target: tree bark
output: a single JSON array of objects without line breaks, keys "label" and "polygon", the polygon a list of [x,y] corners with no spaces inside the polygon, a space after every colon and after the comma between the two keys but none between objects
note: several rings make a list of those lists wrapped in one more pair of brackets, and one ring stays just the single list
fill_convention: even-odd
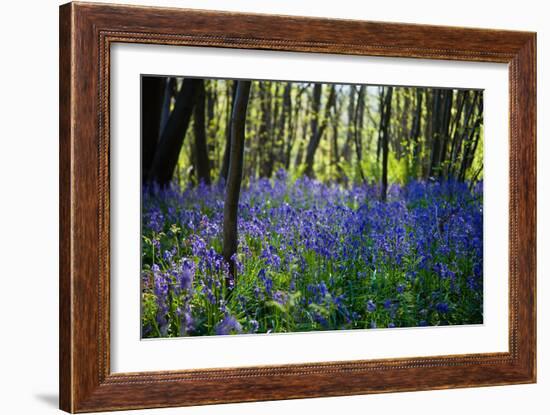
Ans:
[{"label": "tree bark", "polygon": [[454,92],[451,88],[444,91],[443,96],[443,110],[442,114],[443,118],[441,125],[441,145],[439,157],[439,176],[441,179],[445,175],[446,167],[448,163],[447,156],[447,150],[450,139],[450,130],[453,99],[454,99]]},{"label": "tree bark", "polygon": [[171,77],[167,79],[165,91],[162,105],[160,125],[160,129],[159,136],[162,136],[164,130],[171,113],[171,108],[172,98],[176,95],[177,91],[177,78]]},{"label": "tree bark", "polygon": [[231,122],[231,117],[235,100],[236,89],[237,81],[233,81],[233,83],[230,89],[228,87],[227,96],[227,107],[226,130],[226,138],[222,163],[220,171],[220,180],[227,181],[228,172],[229,166],[230,150],[231,146],[231,130],[230,126]]},{"label": "tree bark", "polygon": [[281,167],[287,165],[287,158],[286,158],[288,143],[292,143],[291,134],[292,136],[292,102],[291,97],[292,83],[287,81],[283,91],[282,104],[282,111],[279,119],[278,138],[277,142],[278,144],[278,160]]},{"label": "tree bark", "polygon": [[416,108],[413,117],[411,129],[409,136],[409,139],[411,143],[412,151],[412,155],[413,171],[416,177],[418,174],[418,160],[420,152],[420,147],[419,140],[421,131],[422,115],[422,104],[423,92],[421,88],[417,88],[416,93]]},{"label": "tree bark", "polygon": [[218,167],[219,151],[218,141],[216,139],[217,135],[217,131],[220,127],[219,121],[222,115],[222,111],[218,110],[219,104],[218,106],[217,80],[205,81],[205,101],[206,117],[205,121],[206,139],[209,157],[212,156],[210,160],[210,168],[213,169]]},{"label": "tree bark", "polygon": [[431,117],[432,121],[431,125],[432,127],[432,134],[430,138],[431,140],[431,148],[429,172],[429,177],[433,177],[436,173],[436,169],[439,163],[440,144],[441,140],[440,134],[441,110],[441,89],[433,89],[433,101]]},{"label": "tree bark", "polygon": [[[403,88],[402,91],[403,106],[401,114],[401,118],[400,135],[399,139],[400,143],[400,150],[397,155],[398,159],[404,156],[406,157],[408,151],[410,147],[409,136],[409,120],[411,112],[411,92],[410,88]],[[406,148],[402,148],[402,143],[407,143]]]},{"label": "tree bark", "polygon": [[337,182],[341,181],[342,174],[342,170],[340,164],[340,150],[338,145],[340,121],[341,113],[341,103],[337,100],[333,108],[332,115],[332,159],[331,163],[334,167],[335,171],[335,178]]},{"label": "tree bark", "polygon": [[384,110],[380,125],[381,136],[382,158],[382,178],[380,199],[385,202],[387,198],[388,176],[389,135],[389,129],[391,114],[391,107],[393,87],[385,87],[386,91],[384,98]]},{"label": "tree bark", "polygon": [[462,116],[462,112],[464,108],[466,91],[458,91],[456,101],[457,107],[456,111],[454,115],[454,119],[450,128],[449,136],[451,141],[450,146],[450,151],[448,163],[446,170],[446,176],[448,180],[451,176],[452,177],[454,171],[458,148],[459,140],[459,133],[460,121],[463,117]]},{"label": "tree bark", "polygon": [[305,174],[310,177],[314,177],[313,164],[315,154],[327,125],[328,120],[330,116],[330,112],[331,108],[334,104],[335,98],[335,87],[333,84],[331,87],[325,108],[324,117],[319,124],[319,117],[322,89],[322,84],[315,84],[314,88],[313,111],[313,117],[311,125],[311,138],[308,144],[306,155],[306,165]]},{"label": "tree bark", "polygon": [[453,90],[435,89],[434,96],[432,118],[433,119],[432,126],[433,130],[432,141],[432,147],[429,174],[430,177],[441,177],[443,173],[443,169],[442,165],[446,157],[446,149],[448,140],[452,101],[453,97]]},{"label": "tree bark", "polygon": [[302,121],[300,124],[301,128],[301,132],[298,144],[298,148],[296,154],[294,165],[296,170],[300,170],[302,165],[304,148],[309,132],[310,123],[308,123],[308,113],[307,108],[309,107],[311,98],[309,95],[306,86],[305,93],[305,102],[304,106],[306,109],[302,115]]},{"label": "tree bark", "polygon": [[167,81],[165,77],[149,77],[147,76],[142,78],[142,94],[141,117],[142,153],[142,182],[147,181],[153,162],[159,140],[160,132],[162,107]]},{"label": "tree bark", "polygon": [[469,133],[465,143],[459,172],[458,176],[458,180],[465,181],[467,170],[471,167],[479,141],[481,133],[480,129],[483,119],[483,97],[481,91],[474,91],[473,105],[477,110],[477,116],[476,116],[472,126],[466,129]]},{"label": "tree bark", "polygon": [[194,120],[193,125],[195,140],[195,157],[197,169],[197,178],[200,184],[201,181],[208,185],[211,183],[210,172],[210,162],[208,152],[206,133],[205,106],[205,89],[204,80],[200,79],[197,85],[196,102],[194,109]]},{"label": "tree bark", "polygon": [[153,161],[149,176],[149,180],[157,183],[162,186],[167,186],[171,180],[179,157],[179,155],[192,114],[199,80],[197,79],[184,79],[182,86],[177,96],[175,106],[166,125],[156,152]]},{"label": "tree bark", "polygon": [[[299,126],[301,118],[302,100],[302,93],[306,90],[303,88],[299,91],[298,91],[295,97],[295,103],[293,106],[293,113],[289,114],[288,127],[288,137],[285,152],[285,167],[287,171],[290,167],[292,149],[295,141]],[[292,101],[291,103],[291,109],[292,107]]]},{"label": "tree bark", "polygon": [[356,90],[355,86],[350,86],[349,100],[348,105],[347,117],[348,121],[347,128],[347,137],[342,151],[342,155],[344,160],[349,162],[351,157],[351,148],[352,142],[354,138],[354,129],[355,123],[354,118],[356,114],[355,107],[355,98]]},{"label": "tree bark", "polygon": [[357,97],[357,104],[355,108],[354,123],[353,132],[354,130],[354,137],[356,152],[357,161],[357,165],[363,184],[367,180],[363,171],[362,162],[362,126],[360,122],[362,118],[362,109],[364,109],[364,98],[366,89],[365,85],[361,85]]},{"label": "tree bark", "polygon": [[230,267],[230,275],[233,279],[235,275],[235,265],[233,256],[236,254],[238,245],[238,234],[237,230],[238,218],[238,207],[242,178],[244,159],[245,125],[248,103],[251,85],[251,81],[237,81],[237,85],[231,120],[231,144],[228,177],[225,192],[224,214],[223,225],[223,255]]},{"label": "tree bark", "polygon": [[259,86],[260,86],[259,91],[261,114],[260,126],[258,132],[259,167],[259,171],[260,177],[269,177],[271,173],[272,163],[271,150],[273,146],[272,110],[271,82],[267,81],[260,81]]}]

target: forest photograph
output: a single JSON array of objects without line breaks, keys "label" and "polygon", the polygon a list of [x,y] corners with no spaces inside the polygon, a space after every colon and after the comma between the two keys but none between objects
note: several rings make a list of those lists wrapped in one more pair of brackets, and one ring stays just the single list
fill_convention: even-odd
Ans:
[{"label": "forest photograph", "polygon": [[141,75],[141,338],[247,334],[262,334],[361,329],[384,329],[483,324],[483,90],[381,85],[343,84],[296,81],[247,80]]}]

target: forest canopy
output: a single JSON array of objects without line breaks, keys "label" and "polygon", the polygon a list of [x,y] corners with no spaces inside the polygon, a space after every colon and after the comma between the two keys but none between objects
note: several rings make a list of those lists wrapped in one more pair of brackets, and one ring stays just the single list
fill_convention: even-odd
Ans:
[{"label": "forest canopy", "polygon": [[[483,176],[483,91],[468,90],[269,81],[252,81],[246,118],[243,179],[245,183],[260,177],[271,178],[278,169],[284,169],[294,178],[304,175],[323,181],[335,181],[341,183],[404,183],[416,179],[455,179],[461,181],[480,181]],[[165,184],[174,177],[182,185],[213,182],[227,176],[230,141],[230,121],[237,81],[233,80],[150,77],[143,77],[143,130],[144,154],[143,165],[144,179]],[[163,171],[158,167],[151,172],[156,151],[159,160],[168,161]],[[176,144],[161,138],[179,135]]]}]

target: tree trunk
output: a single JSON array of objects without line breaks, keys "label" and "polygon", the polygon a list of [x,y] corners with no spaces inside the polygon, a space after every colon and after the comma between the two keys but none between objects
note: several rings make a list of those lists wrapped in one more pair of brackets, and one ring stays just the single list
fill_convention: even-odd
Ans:
[{"label": "tree trunk", "polygon": [[335,178],[338,183],[341,179],[342,173],[340,165],[340,150],[338,144],[340,122],[341,112],[341,105],[339,105],[339,101],[336,101],[333,108],[332,129],[332,162],[331,162],[334,167],[335,173]]},{"label": "tree trunk", "polygon": [[391,114],[391,107],[393,87],[385,87],[386,91],[384,98],[384,106],[383,117],[380,124],[382,155],[382,172],[381,195],[380,197],[382,201],[386,201],[387,197],[388,177],[389,134],[389,129]]},{"label": "tree trunk", "polygon": [[163,100],[167,83],[167,79],[163,77],[142,77],[142,103],[141,107],[142,139],[142,182],[147,181],[153,162],[159,140],[160,132],[162,105]]},{"label": "tree trunk", "polygon": [[402,157],[407,155],[409,148],[410,150],[409,134],[409,121],[411,110],[411,88],[403,88],[403,109],[401,115],[400,138],[400,144],[407,143],[406,148],[402,148],[398,155],[398,160]]},{"label": "tree trunk", "polygon": [[236,254],[238,245],[238,235],[237,231],[238,217],[238,207],[242,177],[243,168],[245,133],[245,122],[251,85],[251,81],[237,81],[237,85],[231,120],[231,143],[229,168],[225,194],[223,229],[223,255],[225,259],[230,266],[230,275],[233,280],[235,276],[235,265],[233,256]]},{"label": "tree trunk", "polygon": [[450,139],[450,131],[451,113],[454,95],[454,91],[452,89],[444,90],[443,97],[443,108],[442,115],[443,119],[441,125],[441,145],[439,159],[439,177],[442,178],[445,174],[446,169],[448,161],[447,158],[447,149]]},{"label": "tree trunk", "polygon": [[335,85],[332,85],[329,94],[325,108],[325,112],[324,117],[319,125],[319,119],[320,105],[322,90],[322,84],[315,84],[314,89],[313,112],[313,117],[311,125],[311,138],[308,144],[306,155],[306,165],[305,174],[310,177],[314,176],[313,166],[315,154],[327,125],[328,120],[330,116],[330,112],[331,108],[334,104],[335,98]]},{"label": "tree trunk", "polygon": [[260,97],[261,117],[260,126],[258,132],[259,167],[260,177],[268,177],[271,175],[272,163],[271,150],[273,146],[273,136],[274,132],[272,126],[272,103],[271,82],[267,81],[259,81],[260,91]]},{"label": "tree trunk", "polygon": [[439,164],[439,158],[441,143],[440,131],[441,131],[440,125],[441,121],[441,89],[434,89],[433,92],[432,120],[432,136],[428,138],[430,138],[432,142],[431,151],[430,165],[429,170],[429,176],[432,177],[438,172],[436,170]]},{"label": "tree trunk", "polygon": [[433,118],[431,115],[433,111],[434,91],[433,89],[426,89],[425,91],[424,116],[423,114],[424,122],[424,135],[423,133],[424,140],[421,140],[420,145],[420,156],[419,158],[421,166],[421,177],[424,179],[429,178],[431,157],[431,145],[433,133]]},{"label": "tree trunk", "polygon": [[422,113],[422,102],[423,92],[421,88],[417,88],[416,93],[416,107],[412,122],[411,130],[409,135],[409,139],[411,143],[412,151],[412,161],[413,167],[412,169],[415,175],[418,176],[418,160],[420,152],[420,147],[419,140],[421,131]]},{"label": "tree trunk", "polygon": [[480,138],[480,131],[483,118],[483,97],[480,91],[475,91],[472,105],[477,108],[477,115],[471,127],[469,127],[469,134],[464,147],[458,178],[461,181],[465,181],[467,170],[471,167]]},{"label": "tree trunk", "polygon": [[195,98],[199,83],[199,79],[184,79],[182,86],[177,96],[175,106],[166,125],[156,152],[149,175],[149,180],[157,183],[162,186],[168,185],[172,178],[179,156],[179,155],[190,120],[195,102]]},{"label": "tree trunk", "polygon": [[459,181],[460,179],[465,155],[469,149],[469,145],[468,138],[472,130],[471,124],[477,103],[477,92],[474,92],[470,98],[470,92],[465,92],[464,100],[465,104],[464,114],[460,133],[458,134],[456,146],[456,152],[454,157],[453,170],[453,174]]},{"label": "tree trunk", "polygon": [[209,186],[211,182],[210,173],[210,162],[208,152],[206,133],[205,108],[205,89],[204,80],[200,79],[197,86],[196,101],[194,108],[194,122],[193,122],[195,141],[195,157],[197,169],[197,176],[198,182],[203,182]]},{"label": "tree trunk", "polygon": [[361,121],[363,113],[364,106],[365,92],[366,88],[365,85],[361,85],[357,97],[357,104],[355,108],[355,113],[353,118],[354,122],[354,126],[353,126],[355,146],[356,149],[357,165],[363,184],[367,181],[363,171],[362,162],[362,126]]},{"label": "tree trunk", "polygon": [[347,117],[348,121],[347,128],[347,136],[342,153],[343,159],[348,162],[350,162],[351,154],[351,149],[352,143],[354,139],[354,129],[355,123],[354,118],[356,114],[355,107],[355,100],[356,90],[355,86],[350,86],[349,100],[348,107]]},{"label": "tree trunk", "polygon": [[228,87],[227,96],[227,107],[226,130],[226,137],[224,150],[224,154],[220,171],[220,180],[227,181],[228,172],[229,166],[230,150],[231,146],[231,130],[230,126],[231,122],[231,117],[235,100],[236,90],[237,81],[233,81],[233,83],[230,89]]},{"label": "tree trunk", "polygon": [[307,109],[310,104],[309,102],[311,99],[307,92],[306,88],[305,101],[304,106],[306,110],[304,112],[301,117],[303,121],[299,124],[301,127],[301,132],[295,159],[295,169],[299,171],[302,167],[304,147],[308,137],[309,131],[310,123],[308,123],[308,113]]},{"label": "tree trunk", "polygon": [[[300,120],[302,119],[301,115],[302,101],[302,94],[305,89],[301,89],[295,96],[295,102],[292,115],[289,113],[288,130],[288,138],[285,151],[285,167],[288,172],[290,167],[292,150],[296,137],[298,131]],[[291,103],[291,109],[292,107],[292,101]]]},{"label": "tree trunk", "polygon": [[289,142],[292,143],[291,135],[292,127],[292,104],[291,97],[292,83],[287,81],[283,92],[282,103],[282,112],[279,121],[278,137],[277,141],[278,145],[278,160],[280,164],[280,167],[288,165],[286,155]]},{"label": "tree trunk", "polygon": [[270,119],[270,128],[268,131],[268,139],[266,144],[267,156],[263,164],[265,170],[263,176],[269,178],[272,176],[275,164],[276,164],[279,152],[278,149],[280,138],[282,141],[282,136],[280,135],[281,129],[279,122],[282,118],[282,130],[284,134],[284,116],[279,98],[282,85],[279,83],[275,83],[274,88],[270,88],[269,99],[269,106],[267,109]]},{"label": "tree trunk", "polygon": [[305,162],[306,166],[305,174],[311,177],[313,168],[313,156],[316,149],[316,145],[315,142],[317,137],[318,127],[320,115],[321,101],[323,85],[319,83],[314,84],[311,108],[311,115],[310,130],[311,137],[308,143]]},{"label": "tree trunk", "polygon": [[459,139],[460,135],[459,133],[460,121],[463,117],[462,116],[463,109],[464,109],[466,93],[465,91],[458,91],[456,100],[457,104],[457,108],[454,117],[449,136],[451,138],[450,151],[448,163],[446,170],[446,175],[447,179],[453,176],[459,147]]},{"label": "tree trunk", "polygon": [[380,160],[380,158],[382,147],[382,135],[384,119],[385,103],[384,99],[385,95],[385,87],[381,86],[377,89],[379,89],[379,130],[377,142],[376,155],[376,160],[377,164]]},{"label": "tree trunk", "polygon": [[162,136],[168,120],[170,116],[171,110],[172,98],[176,95],[177,91],[177,80],[174,76],[167,79],[163,100],[161,114],[160,127],[160,131],[159,136]]},{"label": "tree trunk", "polygon": [[453,90],[434,89],[434,99],[432,117],[432,126],[433,130],[430,168],[429,173],[430,177],[442,177],[444,172],[444,164],[446,160],[447,151],[446,151],[449,139],[449,129],[453,96]]},{"label": "tree trunk", "polygon": [[210,168],[213,169],[219,167],[218,162],[219,148],[217,138],[217,132],[220,127],[219,121],[223,112],[219,110],[217,88],[218,80],[210,80],[205,82],[205,92],[206,118],[205,122],[206,134],[206,140],[209,158],[210,156]]}]

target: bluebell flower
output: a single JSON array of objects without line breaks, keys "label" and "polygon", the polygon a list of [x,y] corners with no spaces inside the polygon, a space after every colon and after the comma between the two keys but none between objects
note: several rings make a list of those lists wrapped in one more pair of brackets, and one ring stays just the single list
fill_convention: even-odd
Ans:
[{"label": "bluebell flower", "polygon": [[228,314],[223,319],[215,328],[215,333],[218,335],[224,335],[236,333],[242,333],[242,328],[239,322],[232,316]]},{"label": "bluebell flower", "polygon": [[449,307],[447,303],[443,302],[440,302],[436,304],[436,307],[435,307],[438,312],[442,314],[445,314],[449,312]]},{"label": "bluebell flower", "polygon": [[273,300],[278,303],[282,305],[284,305],[287,303],[288,299],[288,294],[285,292],[279,290],[273,293]]},{"label": "bluebell flower", "polygon": [[251,333],[255,333],[257,332],[259,328],[259,324],[257,320],[253,319],[251,319],[250,321],[249,319],[250,331]]},{"label": "bluebell flower", "polygon": [[[142,196],[142,228],[145,242],[142,249],[143,336],[192,335],[227,331],[222,321],[237,312],[247,332],[254,332],[257,321],[266,321],[265,330],[289,330],[285,319],[274,322],[273,307],[264,307],[267,299],[286,305],[291,294],[296,300],[287,321],[298,327],[321,329],[344,329],[364,327],[377,322],[385,327],[400,327],[404,325],[459,324],[481,320],[483,313],[483,213],[482,183],[470,189],[468,184],[444,180],[391,185],[386,203],[379,201],[379,184],[322,182],[308,177],[294,177],[281,169],[270,179],[249,177],[243,184],[239,201],[238,234],[238,251],[232,259],[239,278],[231,278],[228,264],[221,254],[224,195],[223,181],[209,186],[203,183],[182,188],[176,183],[162,188],[153,184],[144,186]],[[214,327],[206,324],[208,315],[213,309],[224,318]],[[373,319],[378,307],[383,307],[381,317],[391,322]],[[452,218],[441,224],[441,218]],[[432,293],[428,287],[438,287]]]},{"label": "bluebell flower", "polygon": [[184,258],[181,264],[179,272],[176,274],[176,278],[179,284],[179,288],[182,290],[190,290],[192,286],[195,273],[195,263],[187,258]]},{"label": "bluebell flower", "polygon": [[370,312],[374,312],[376,309],[376,305],[372,300],[368,300],[367,303],[367,311]]}]

